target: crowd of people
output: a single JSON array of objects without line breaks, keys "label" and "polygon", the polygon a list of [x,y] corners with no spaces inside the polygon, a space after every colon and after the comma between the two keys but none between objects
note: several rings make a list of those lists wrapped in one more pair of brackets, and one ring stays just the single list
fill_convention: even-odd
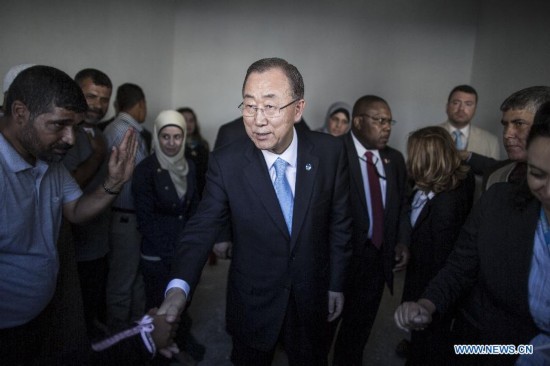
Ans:
[{"label": "crowd of people", "polygon": [[[0,122],[0,210],[0,358],[5,365],[197,365],[209,349],[195,340],[188,310],[206,262],[215,263],[216,256],[231,259],[228,275],[225,326],[232,339],[231,362],[236,365],[269,366],[278,345],[284,349],[290,365],[351,366],[363,364],[363,355],[386,285],[392,293],[394,272],[407,269],[402,303],[395,312],[395,324],[411,334],[396,346],[408,365],[550,364],[550,356],[544,352],[550,342],[550,282],[545,280],[550,271],[550,87],[534,86],[514,92],[502,104],[502,141],[509,159],[501,162],[498,137],[472,124],[478,102],[477,90],[466,84],[451,89],[446,104],[447,120],[410,133],[405,156],[388,144],[395,121],[388,101],[378,95],[361,95],[352,106],[340,101],[329,106],[323,126],[312,132],[304,120],[304,82],[298,68],[280,58],[260,59],[248,67],[242,89],[241,117],[220,127],[213,152],[201,134],[197,115],[189,106],[162,111],[155,117],[151,134],[143,125],[147,118],[147,100],[141,87],[130,82],[118,86],[114,100],[115,117],[104,122],[114,85],[104,72],[90,68],[79,71],[74,78],[53,67],[27,64],[12,68],[4,79],[3,115]],[[496,355],[459,355],[453,347],[458,344],[533,346],[534,354]],[[77,293],[82,312],[70,317],[60,296]],[[83,342],[60,346],[58,328]],[[78,284],[62,280],[78,277]]]}]

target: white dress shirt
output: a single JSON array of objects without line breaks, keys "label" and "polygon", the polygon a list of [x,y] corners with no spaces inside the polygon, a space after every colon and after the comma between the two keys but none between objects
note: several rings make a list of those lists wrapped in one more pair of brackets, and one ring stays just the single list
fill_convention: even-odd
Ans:
[{"label": "white dress shirt", "polygon": [[[372,224],[373,220],[372,205],[371,199],[370,190],[368,183],[367,163],[365,155],[366,151],[371,151],[373,155],[373,162],[378,173],[378,177],[380,184],[382,196],[382,201],[385,208],[385,206],[387,185],[384,167],[380,155],[379,150],[374,150],[366,149],[352,133],[353,141],[357,152],[363,180],[363,184],[367,203],[369,219]],[[369,225],[368,238],[372,238],[373,225]]]}]

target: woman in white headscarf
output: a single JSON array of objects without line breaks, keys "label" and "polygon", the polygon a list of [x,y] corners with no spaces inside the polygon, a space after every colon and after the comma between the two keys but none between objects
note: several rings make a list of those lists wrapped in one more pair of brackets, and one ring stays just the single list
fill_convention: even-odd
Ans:
[{"label": "woman in white headscarf", "polygon": [[[188,219],[195,213],[199,198],[196,182],[196,172],[194,163],[185,158],[186,123],[181,113],[171,110],[160,112],[154,123],[152,143],[152,154],[136,166],[132,183],[138,228],[143,237],[141,250],[142,256],[140,268],[144,279],[147,308],[157,307],[164,300],[164,291],[170,279],[171,262],[177,238]],[[194,358],[202,359],[205,349],[190,338],[189,330],[190,324],[182,324],[175,343],[185,350],[189,348],[189,343],[193,344]],[[185,315],[182,321],[190,323],[190,319]]]}]

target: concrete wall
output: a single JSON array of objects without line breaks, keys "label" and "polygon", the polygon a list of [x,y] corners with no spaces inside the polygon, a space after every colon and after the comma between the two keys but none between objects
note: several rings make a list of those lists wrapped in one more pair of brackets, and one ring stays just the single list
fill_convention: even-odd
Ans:
[{"label": "concrete wall", "polygon": [[393,131],[391,145],[403,150],[408,133],[416,128],[446,120],[444,109],[449,90],[459,83],[472,83],[480,92],[480,104],[475,122],[500,134],[498,104],[513,91],[532,84],[549,84],[550,24],[542,18],[549,13],[549,2],[529,0],[518,5],[510,0],[468,0],[460,2],[428,0],[397,0],[393,1],[373,0],[252,2],[248,0],[221,1],[163,0],[75,1],[3,0],[0,18],[3,30],[0,34],[0,71],[2,75],[14,64],[31,62],[55,66],[72,75],[84,67],[96,67],[110,75],[116,87],[125,82],[135,82],[144,88],[149,108],[148,127],[160,110],[187,105],[196,109],[205,137],[213,144],[219,125],[237,117],[243,78],[247,67],[258,58],[274,56],[286,58],[300,69],[305,79],[307,107],[304,118],[313,129],[321,126],[329,104],[340,99],[351,104],[362,94],[377,94],[387,99],[398,122]]}]

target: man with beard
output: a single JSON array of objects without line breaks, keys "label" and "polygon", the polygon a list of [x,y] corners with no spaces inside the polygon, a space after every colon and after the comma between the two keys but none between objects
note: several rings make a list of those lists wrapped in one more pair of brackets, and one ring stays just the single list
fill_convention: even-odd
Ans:
[{"label": "man with beard", "polygon": [[382,296],[385,282],[393,291],[393,271],[404,270],[409,258],[408,244],[410,230],[407,225],[407,177],[404,159],[400,152],[388,146],[388,142],[394,122],[388,102],[376,95],[365,95],[357,100],[353,108],[351,130],[343,138],[349,164],[353,252],[345,295],[346,300],[335,345],[333,366],[347,366],[362,365],[363,352],[371,331]]},{"label": "man with beard", "polygon": [[[75,131],[75,143],[63,160],[64,165],[84,192],[92,192],[102,184],[107,174],[108,149],[105,137],[97,125],[104,117],[108,109],[112,88],[112,82],[106,74],[98,70],[89,68],[80,71],[75,75],[75,80],[81,88],[89,108],[84,114],[84,119]],[[111,217],[110,210],[105,210],[94,219],[83,224],[75,224],[71,225],[75,253],[82,296],[85,320],[89,336],[93,339],[97,334],[97,326],[103,317],[105,304],[105,286],[108,266],[107,261],[107,254],[109,250],[109,226]]]},{"label": "man with beard", "polygon": [[56,244],[62,215],[71,222],[80,223],[90,220],[111,204],[117,194],[133,172],[136,149],[136,133],[132,130],[127,133],[120,145],[112,150],[105,179],[97,189],[83,195],[78,185],[60,161],[75,142],[74,126],[82,120],[88,107],[80,88],[69,76],[57,69],[45,66],[34,66],[23,71],[15,79],[8,90],[5,109],[6,116],[0,128],[0,257],[0,341],[0,358],[4,364],[30,364],[40,357],[39,352],[41,345],[47,343],[51,332],[47,307],[54,293],[59,265]]}]

